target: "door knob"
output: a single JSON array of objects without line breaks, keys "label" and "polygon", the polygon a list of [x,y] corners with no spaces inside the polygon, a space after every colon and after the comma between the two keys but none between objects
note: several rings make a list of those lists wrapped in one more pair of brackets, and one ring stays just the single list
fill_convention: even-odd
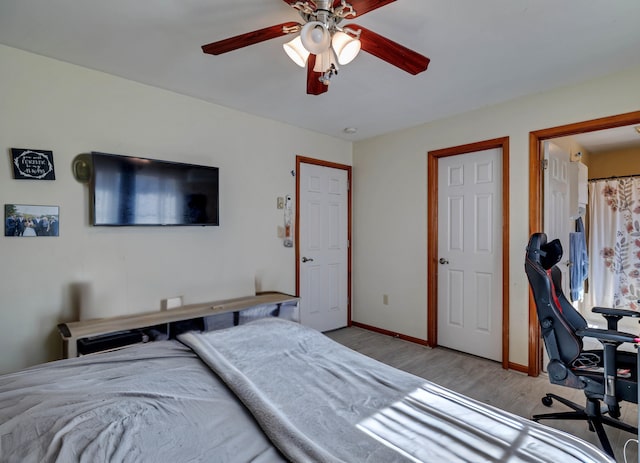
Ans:
[{"label": "door knob", "polygon": [[304,263],[308,262],[312,262],[314,259],[312,258],[302,257],[302,262]]},{"label": "door knob", "polygon": [[440,264],[449,264],[449,261],[443,258],[440,258],[439,261]]}]

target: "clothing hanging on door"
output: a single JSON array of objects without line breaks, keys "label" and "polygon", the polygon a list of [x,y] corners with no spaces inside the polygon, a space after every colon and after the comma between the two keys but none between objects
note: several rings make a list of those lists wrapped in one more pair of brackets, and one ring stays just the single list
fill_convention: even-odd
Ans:
[{"label": "clothing hanging on door", "polygon": [[570,272],[570,292],[571,300],[575,302],[583,299],[584,295],[584,282],[588,275],[588,268],[589,264],[587,251],[586,240],[584,229],[584,225],[582,217],[578,217],[575,222],[575,232],[571,232],[569,237],[570,253],[569,259],[571,263]]}]

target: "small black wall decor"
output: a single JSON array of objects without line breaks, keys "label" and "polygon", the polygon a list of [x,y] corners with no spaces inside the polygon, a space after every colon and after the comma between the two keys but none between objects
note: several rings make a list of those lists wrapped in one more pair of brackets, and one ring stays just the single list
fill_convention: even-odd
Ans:
[{"label": "small black wall decor", "polygon": [[49,180],[55,180],[55,175],[52,151],[30,149],[12,148],[14,179]]}]

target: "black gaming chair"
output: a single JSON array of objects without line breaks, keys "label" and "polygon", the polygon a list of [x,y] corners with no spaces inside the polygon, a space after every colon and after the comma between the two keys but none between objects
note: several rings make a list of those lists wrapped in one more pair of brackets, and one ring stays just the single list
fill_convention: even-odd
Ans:
[{"label": "black gaming chair", "polygon": [[[639,317],[640,313],[629,310],[594,307],[592,311],[603,315],[607,322],[607,329],[589,328],[586,321],[564,296],[561,287],[561,274],[556,265],[562,257],[562,248],[558,239],[548,243],[545,233],[535,233],[530,238],[526,252],[525,269],[535,303],[544,341],[550,360],[547,369],[551,383],[585,390],[586,406],[581,406],[557,395],[548,393],[542,400],[543,405],[551,406],[553,398],[569,407],[574,411],[534,415],[532,419],[536,421],[546,419],[587,420],[591,431],[596,431],[604,451],[613,457],[613,451],[602,424],[604,424],[636,434],[638,429],[619,420],[621,401],[637,403],[637,360],[634,352],[616,351],[621,343],[638,343],[638,336],[617,331],[617,323],[623,316]],[[604,347],[600,350],[583,351],[582,338],[586,336],[597,339]],[[601,401],[607,406],[603,414],[601,410]]]}]

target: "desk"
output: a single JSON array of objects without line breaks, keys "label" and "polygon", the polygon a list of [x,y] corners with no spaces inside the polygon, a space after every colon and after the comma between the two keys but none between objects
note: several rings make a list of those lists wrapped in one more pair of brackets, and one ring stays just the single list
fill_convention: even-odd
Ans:
[{"label": "desk", "polygon": [[78,341],[133,330],[141,330],[154,327],[165,326],[169,336],[171,324],[193,320],[202,320],[212,316],[232,312],[237,325],[239,313],[244,310],[264,305],[277,305],[279,309],[282,304],[298,304],[299,298],[294,296],[275,292],[266,292],[251,296],[183,306],[178,308],[160,311],[65,323],[58,324],[58,329],[63,341],[63,352],[64,358],[75,357],[79,355],[78,348]]}]

